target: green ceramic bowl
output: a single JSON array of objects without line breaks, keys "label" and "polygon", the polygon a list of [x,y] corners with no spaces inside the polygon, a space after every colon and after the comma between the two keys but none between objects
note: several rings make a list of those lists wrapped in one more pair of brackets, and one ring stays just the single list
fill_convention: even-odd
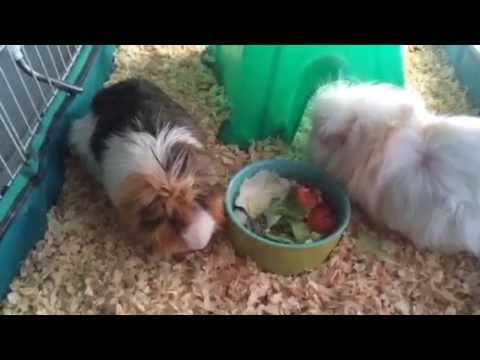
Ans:
[{"label": "green ceramic bowl", "polygon": [[[335,247],[339,241],[350,222],[351,216],[350,202],[345,192],[339,184],[323,171],[303,162],[279,159],[256,162],[244,168],[233,177],[228,186],[225,200],[228,217],[230,222],[229,230],[234,247],[239,255],[249,257],[255,261],[259,267],[266,271],[283,275],[294,275],[320,267]],[[307,244],[282,244],[257,235],[242,225],[236,218],[234,211],[234,205],[241,186],[245,180],[252,177],[261,170],[271,171],[282,177],[315,186],[321,191],[324,198],[335,211],[337,218],[338,227],[336,231],[326,238]]]}]

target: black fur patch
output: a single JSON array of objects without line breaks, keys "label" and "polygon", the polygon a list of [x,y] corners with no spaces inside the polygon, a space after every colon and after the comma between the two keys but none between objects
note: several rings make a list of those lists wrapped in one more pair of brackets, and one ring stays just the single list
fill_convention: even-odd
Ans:
[{"label": "black fur patch", "polygon": [[205,210],[209,209],[208,208],[208,194],[203,193],[199,193],[196,198],[196,202],[197,202],[199,206]]},{"label": "black fur patch", "polygon": [[129,130],[146,132],[156,136],[166,125],[181,126],[191,129],[194,134],[200,134],[192,117],[177,103],[153,83],[142,79],[129,79],[113,85],[100,91],[93,99],[91,106],[94,115],[98,118],[97,125],[91,140],[91,149],[97,161],[101,162],[103,153],[106,147],[107,140],[114,135],[121,134]]},{"label": "black fur patch", "polygon": [[192,155],[193,150],[191,145],[183,143],[176,143],[171,147],[167,157],[167,161],[165,167],[167,172],[171,171],[174,166],[178,166],[179,170],[176,176],[180,177],[184,175],[186,170],[189,166],[189,164],[192,160],[193,153]]}]

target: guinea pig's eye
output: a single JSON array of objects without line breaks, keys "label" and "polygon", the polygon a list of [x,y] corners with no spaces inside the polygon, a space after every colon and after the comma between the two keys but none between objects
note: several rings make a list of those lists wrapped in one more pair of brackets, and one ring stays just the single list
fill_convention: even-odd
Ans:
[{"label": "guinea pig's eye", "polygon": [[325,136],[323,140],[323,143],[328,147],[334,149],[338,148],[345,145],[346,140],[346,136],[343,134],[330,134],[332,135]]},{"label": "guinea pig's eye", "polygon": [[160,204],[160,197],[156,197],[150,204],[144,208],[139,212],[140,221],[140,225],[148,230],[152,230],[159,225],[165,221],[163,210]]},{"label": "guinea pig's eye", "polygon": [[178,231],[182,230],[187,224],[186,225],[186,220],[182,218],[178,211],[174,210],[170,219],[169,220],[170,224]]},{"label": "guinea pig's eye", "polygon": [[197,195],[196,199],[195,199],[199,206],[205,209],[208,207],[207,199],[207,195],[203,194],[198,194],[200,195]]},{"label": "guinea pig's eye", "polygon": [[140,224],[142,228],[143,228],[148,231],[153,231],[153,230],[164,222],[164,219],[160,217],[156,219],[142,219]]}]

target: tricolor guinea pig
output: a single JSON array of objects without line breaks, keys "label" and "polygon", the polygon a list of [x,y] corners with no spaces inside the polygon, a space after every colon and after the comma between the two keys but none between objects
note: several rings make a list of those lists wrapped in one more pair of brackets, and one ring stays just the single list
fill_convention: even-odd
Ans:
[{"label": "tricolor guinea pig", "polygon": [[121,225],[127,239],[164,258],[205,248],[214,234],[222,228],[225,223],[222,190],[211,186],[212,166],[211,159],[203,144],[203,135],[195,120],[191,115],[153,83],[142,79],[129,79],[113,85],[100,91],[93,99],[90,112],[85,118],[75,121],[70,129],[69,140],[71,151],[82,160],[88,170],[104,187],[111,201],[118,211]]}]

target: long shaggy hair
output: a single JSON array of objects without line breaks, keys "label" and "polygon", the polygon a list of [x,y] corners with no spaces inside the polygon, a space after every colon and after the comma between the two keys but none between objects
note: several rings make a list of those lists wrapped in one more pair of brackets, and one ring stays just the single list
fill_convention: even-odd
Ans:
[{"label": "long shaggy hair", "polygon": [[91,113],[84,119],[80,119],[73,124],[70,134],[71,150],[83,160],[87,168],[104,187],[112,202],[116,206],[127,240],[160,256],[165,257],[202,249],[207,246],[212,236],[225,225],[222,191],[210,183],[212,172],[211,158],[202,144],[203,137],[193,118],[182,108],[153,84],[144,80],[131,79],[119,83],[101,91],[93,100]]},{"label": "long shaggy hair", "polygon": [[448,117],[434,115],[428,112],[420,97],[406,90],[383,84],[352,84],[338,82],[319,89],[314,99],[314,126],[312,131],[309,151],[314,162],[325,169],[345,185],[353,200],[363,208],[374,222],[399,233],[412,241],[420,248],[429,248],[446,252],[464,251],[480,256],[480,125],[480,119],[466,116]]}]

